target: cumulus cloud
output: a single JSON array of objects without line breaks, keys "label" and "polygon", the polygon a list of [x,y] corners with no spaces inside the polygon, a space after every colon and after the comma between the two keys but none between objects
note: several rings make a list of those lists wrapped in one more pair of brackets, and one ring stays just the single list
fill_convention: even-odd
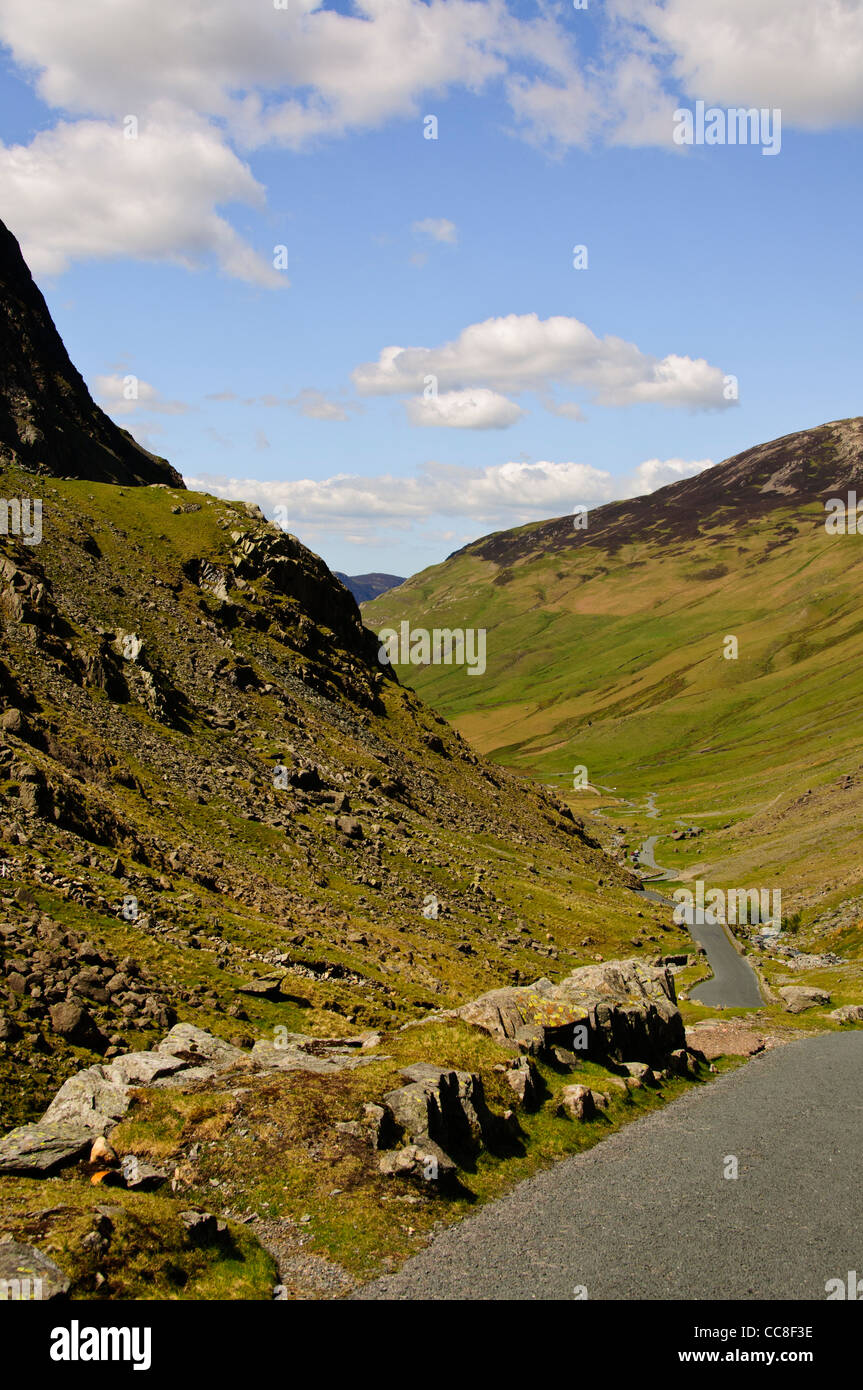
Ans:
[{"label": "cumulus cloud", "polygon": [[412,224],[412,229],[416,234],[441,243],[453,244],[457,242],[457,229],[455,224],[447,218],[427,218]]},{"label": "cumulus cloud", "polygon": [[626,496],[633,497],[651,493],[668,484],[697,474],[714,465],[712,459],[690,461],[679,459],[662,460],[654,458],[640,463],[627,482]]},{"label": "cumulus cloud", "polygon": [[863,6],[851,0],[723,0],[722,6],[694,5],[687,0],[612,0],[612,13],[623,25],[626,36],[634,41],[635,25],[654,40],[654,70],[667,63],[673,80],[688,96],[723,105],[781,106],[784,123],[815,130],[859,121],[863,115],[863,84],[859,81],[863,60]]},{"label": "cumulus cloud", "polygon": [[[239,154],[271,145],[294,149],[423,114],[424,104],[459,90],[479,95],[502,86],[518,133],[544,147],[593,147],[601,142],[672,147],[673,111],[685,97],[733,105],[782,107],[783,123],[817,131],[863,119],[863,5],[844,0],[728,0],[719,7],[688,0],[606,0],[599,49],[585,61],[571,10],[519,18],[503,0],[357,0],[347,14],[320,0],[293,0],[284,8],[238,0],[149,0],[145,8],[109,0],[0,0],[0,41],[51,110],[80,118],[40,132],[29,145],[0,146],[0,196],[6,217],[23,239],[36,272],[61,272],[74,258],[127,256],[168,259],[195,268],[213,257],[224,273],[263,287],[284,287],[288,282],[235,231],[218,209],[231,202],[263,208],[265,193]],[[418,234],[451,244],[457,233],[447,218],[418,222]],[[141,139],[120,143],[120,124],[131,112],[140,121]]]},{"label": "cumulus cloud", "polygon": [[427,530],[434,517],[455,517],[485,528],[510,527],[571,512],[576,505],[596,506],[607,501],[651,492],[667,482],[703,471],[712,461],[652,460],[643,463],[627,477],[617,479],[607,472],[579,462],[510,462],[482,469],[428,462],[411,478],[384,474],[368,477],[342,473],[326,479],[269,480],[203,475],[186,480],[190,487],[226,498],[255,502],[271,517],[279,505],[287,508],[289,527],[306,535],[351,537],[355,542],[383,525],[401,531]]},{"label": "cumulus cloud", "polygon": [[92,120],[62,123],[37,135],[29,145],[0,146],[0,189],[5,217],[21,242],[26,259],[35,273],[59,274],[77,259],[130,257],[170,260],[194,269],[213,258],[225,273],[260,286],[284,286],[285,278],[250,248],[216,209],[216,204],[237,201],[263,208],[265,191],[215,131],[201,120],[163,111],[159,116],[140,125],[138,139],[125,139],[121,124]]},{"label": "cumulus cloud", "polygon": [[508,428],[519,420],[524,413],[521,407],[501,394],[482,388],[470,390],[445,392],[433,398],[417,397],[406,402],[407,415],[411,424],[422,427],[442,427],[479,430]]},{"label": "cumulus cloud", "polygon": [[646,403],[695,408],[722,408],[733,403],[724,398],[724,374],[703,359],[671,354],[661,359],[641,351],[637,346],[615,336],[598,337],[576,318],[557,316],[542,320],[535,313],[490,319],[466,327],[456,339],[437,348],[388,346],[382,350],[376,362],[361,364],[351,375],[360,394],[372,395],[422,393],[431,377],[439,388],[453,392],[480,385],[499,392],[547,391],[556,384],[583,387],[600,404],[617,406]]},{"label": "cumulus cloud", "polygon": [[184,413],[190,408],[181,401],[164,399],[154,386],[130,373],[123,376],[113,373],[94,377],[93,390],[94,398],[110,415],[128,415],[142,410],[149,413],[177,414]]}]

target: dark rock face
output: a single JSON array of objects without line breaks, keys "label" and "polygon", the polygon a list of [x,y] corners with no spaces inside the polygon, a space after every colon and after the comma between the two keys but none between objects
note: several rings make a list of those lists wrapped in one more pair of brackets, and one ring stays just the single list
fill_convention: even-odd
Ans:
[{"label": "dark rock face", "polygon": [[167,462],[142,448],[95,404],[81,376],[71,362],[42,295],[34,282],[14,235],[0,221],[0,465],[18,465],[35,473],[128,485],[164,484],[183,489],[182,478]]}]

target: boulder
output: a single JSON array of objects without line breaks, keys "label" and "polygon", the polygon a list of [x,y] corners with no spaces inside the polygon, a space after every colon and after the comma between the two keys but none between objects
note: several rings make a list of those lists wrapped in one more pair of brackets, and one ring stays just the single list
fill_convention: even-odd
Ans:
[{"label": "boulder", "polygon": [[152,1192],[165,1185],[168,1181],[167,1175],[141,1160],[135,1155],[129,1154],[123,1157],[121,1165],[121,1172],[126,1188],[135,1191]]},{"label": "boulder", "polygon": [[188,1210],[180,1213],[180,1219],[184,1226],[190,1244],[199,1247],[211,1246],[218,1243],[226,1233],[227,1229],[226,1222],[219,1220],[214,1214]]},{"label": "boulder", "polygon": [[830,995],[825,990],[809,986],[785,986],[778,990],[785,1011],[795,1014],[799,1014],[812,1008],[830,1003]]},{"label": "boulder", "polygon": [[274,1001],[282,997],[281,985],[285,978],[284,974],[256,978],[239,986],[237,992],[246,996],[262,998]]},{"label": "boulder", "polygon": [[72,1002],[61,1002],[51,1006],[50,1010],[51,1030],[74,1045],[84,1047],[100,1053],[106,1051],[109,1044],[107,1037],[103,1034],[87,1011]]},{"label": "boulder", "polygon": [[535,1109],[539,1102],[539,1077],[534,1063],[528,1056],[522,1056],[513,1061],[512,1065],[505,1071],[505,1079],[517,1097],[523,1109],[528,1110]]},{"label": "boulder", "polygon": [[408,1084],[386,1094],[383,1099],[398,1125],[416,1142],[426,1138],[432,1139],[448,1152],[476,1152],[493,1134],[497,1121],[486,1105],[481,1078],[471,1073],[444,1069],[432,1064],[418,1063],[401,1070]]},{"label": "boulder", "polygon": [[104,1069],[119,1084],[130,1087],[151,1085],[160,1078],[172,1075],[188,1067],[188,1063],[181,1058],[155,1051],[141,1051],[119,1055],[111,1059],[110,1066]]},{"label": "boulder", "polygon": [[698,1057],[692,1052],[685,1048],[673,1050],[668,1059],[669,1069],[676,1075],[698,1077],[699,1067]]},{"label": "boulder", "polygon": [[43,1115],[42,1122],[71,1124],[88,1128],[92,1131],[91,1138],[97,1133],[103,1135],[119,1121],[128,1109],[129,1095],[127,1088],[112,1077],[109,1067],[97,1065],[79,1072],[64,1083]]},{"label": "boulder", "polygon": [[629,1076],[640,1084],[645,1086],[656,1084],[657,1078],[652,1068],[642,1062],[625,1062],[623,1065]]},{"label": "boulder", "polygon": [[562,1090],[559,1099],[559,1110],[573,1119],[581,1121],[588,1121],[594,1117],[596,1108],[592,1091],[586,1086],[579,1084],[565,1086]]},{"label": "boulder", "polygon": [[446,1152],[432,1140],[425,1138],[419,1142],[413,1143],[385,1154],[379,1161],[379,1169],[384,1176],[399,1176],[432,1183],[440,1183],[452,1178],[456,1171],[456,1165]]},{"label": "boulder", "polygon": [[93,1130],[88,1126],[78,1123],[41,1121],[16,1128],[0,1139],[0,1173],[29,1176],[43,1176],[85,1156],[93,1141]]},{"label": "boulder", "polygon": [[180,1057],[191,1064],[217,1072],[226,1070],[249,1059],[249,1054],[242,1049],[234,1046],[193,1025],[186,1023],[177,1023],[154,1049],[157,1053]]},{"label": "boulder", "polygon": [[58,1266],[37,1248],[14,1240],[0,1241],[0,1296],[5,1301],[46,1301],[66,1298],[70,1285],[70,1280]]},{"label": "boulder", "polygon": [[358,1055],[358,1051],[339,1046],[327,1047],[324,1040],[316,1040],[308,1036],[289,1034],[282,1045],[261,1039],[255,1042],[250,1055],[255,1064],[261,1067],[287,1071],[303,1070],[320,1074],[333,1073],[366,1065],[377,1059]]},{"label": "boulder", "polygon": [[863,1005],[857,1004],[851,1004],[838,1007],[827,1015],[831,1019],[840,1023],[863,1023]]}]

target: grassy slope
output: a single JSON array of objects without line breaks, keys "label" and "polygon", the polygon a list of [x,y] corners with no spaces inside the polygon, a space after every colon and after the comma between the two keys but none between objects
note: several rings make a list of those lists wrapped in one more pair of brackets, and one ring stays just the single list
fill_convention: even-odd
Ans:
[{"label": "grassy slope", "polygon": [[[839,790],[836,779],[862,767],[856,727],[863,689],[859,592],[863,578],[863,537],[826,535],[821,507],[788,504],[755,525],[703,522],[699,542],[633,542],[612,553],[598,546],[526,557],[505,570],[466,552],[364,607],[365,620],[377,629],[408,618],[414,626],[474,626],[488,629],[487,675],[470,678],[458,667],[400,668],[400,674],[486,754],[566,790],[575,764],[586,764],[591,781],[634,800],[656,791],[661,820],[642,823],[662,832],[679,816],[697,821],[706,831],[693,854],[718,884],[781,883],[791,905],[822,888],[845,888],[860,879],[859,837],[853,825],[861,809],[861,787]],[[732,633],[739,641],[739,659],[723,660],[723,638]]]}]

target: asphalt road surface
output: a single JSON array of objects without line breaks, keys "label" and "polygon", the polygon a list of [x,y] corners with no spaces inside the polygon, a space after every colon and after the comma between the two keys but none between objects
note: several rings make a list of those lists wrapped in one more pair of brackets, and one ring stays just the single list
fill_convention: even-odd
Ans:
[{"label": "asphalt road surface", "polygon": [[[414,1300],[571,1300],[582,1285],[589,1299],[631,1300],[826,1299],[825,1282],[854,1270],[863,1278],[863,1086],[863,1030],[825,1035],[780,1046],[737,1070],[697,1087],[663,1109],[618,1131],[586,1153],[558,1163],[446,1231],[396,1273],[358,1290],[355,1298]],[[732,1156],[738,1160],[738,1178],[725,1177]]]},{"label": "asphalt road surface", "polygon": [[756,975],[747,959],[737,951],[723,925],[719,923],[695,923],[695,911],[686,909],[686,924],[695,941],[705,949],[714,977],[689,990],[690,999],[714,1008],[747,1007],[761,1008],[764,1002]]}]

